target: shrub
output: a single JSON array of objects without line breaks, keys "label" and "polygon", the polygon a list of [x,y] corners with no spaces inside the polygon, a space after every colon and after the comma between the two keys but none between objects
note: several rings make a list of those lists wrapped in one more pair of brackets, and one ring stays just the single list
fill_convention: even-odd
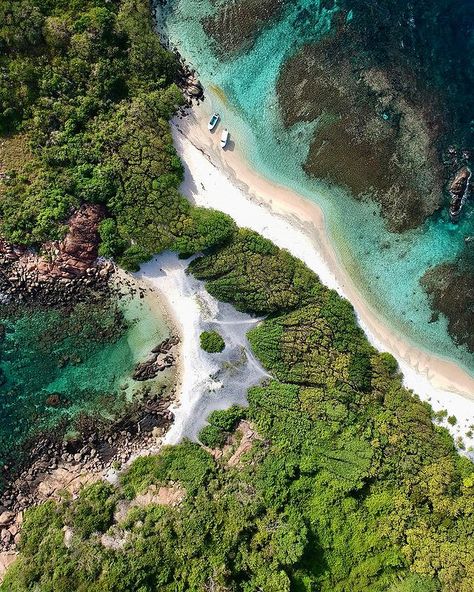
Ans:
[{"label": "shrub", "polygon": [[366,351],[358,351],[353,355],[349,364],[349,380],[353,387],[365,392],[371,389],[372,368],[370,356]]},{"label": "shrub", "polygon": [[171,481],[179,481],[191,493],[204,484],[212,474],[214,467],[214,463],[212,457],[198,445],[185,440],[180,445],[165,447],[159,456],[140,457],[132,463],[131,468],[120,478],[124,493],[130,500],[153,484],[161,484]]},{"label": "shrub", "polygon": [[199,435],[199,439],[206,447],[215,448],[221,446],[224,442],[228,434],[234,430],[239,422],[246,416],[247,412],[245,408],[234,404],[230,409],[213,411],[208,418],[209,425],[205,426],[201,431]]},{"label": "shrub", "polygon": [[398,363],[396,359],[395,359],[393,355],[387,352],[383,352],[379,354],[379,359],[382,363],[385,370],[389,376],[394,376],[398,370]]},{"label": "shrub", "polygon": [[216,426],[212,425],[207,425],[200,431],[199,435],[199,439],[202,444],[207,447],[212,448],[218,448],[224,443],[225,439],[225,434],[223,430]]},{"label": "shrub", "polygon": [[93,532],[105,532],[112,523],[115,506],[114,487],[108,483],[104,482],[99,482],[83,489],[70,515],[70,519],[74,532],[83,538],[88,538]]},{"label": "shrub", "polygon": [[208,420],[210,424],[228,432],[233,431],[233,430],[242,418],[243,419],[246,415],[246,408],[236,405],[232,405],[229,409],[223,410],[217,410],[212,412],[209,417]]},{"label": "shrub", "polygon": [[223,339],[220,334],[216,331],[203,331],[200,336],[200,342],[201,348],[205,351],[209,353],[218,353],[223,351],[225,347],[225,343]]}]

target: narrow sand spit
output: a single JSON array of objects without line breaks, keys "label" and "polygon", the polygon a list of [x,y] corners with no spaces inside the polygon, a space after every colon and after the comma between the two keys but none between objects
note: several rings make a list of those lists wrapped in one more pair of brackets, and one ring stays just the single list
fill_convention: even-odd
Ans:
[{"label": "narrow sand spit", "polygon": [[[217,301],[204,289],[204,283],[185,273],[190,261],[180,260],[176,254],[167,252],[160,255],[141,267],[138,277],[147,282],[149,286],[161,292],[179,330],[181,338],[181,347],[178,374],[178,401],[171,409],[175,415],[175,419],[163,442],[170,445],[185,437],[196,439],[211,410],[228,408],[233,404],[246,404],[246,392],[249,387],[258,383],[267,374],[253,356],[246,338],[246,332],[261,320],[236,311],[231,305]],[[200,348],[200,332],[215,328],[222,336],[226,345],[224,351],[218,354],[208,354]]]},{"label": "narrow sand spit", "polygon": [[186,118],[175,118],[172,128],[175,145],[185,167],[185,180],[180,190],[196,205],[218,209],[228,214],[241,226],[253,229],[302,260],[319,275],[322,282],[349,300],[354,305],[360,324],[374,346],[395,356],[404,375],[404,385],[418,394],[422,400],[429,401],[435,410],[445,409],[458,420],[455,426],[446,425],[454,436],[462,436],[467,447],[474,446],[474,439],[464,436],[474,422],[474,378],[454,363],[423,351],[389,328],[386,321],[364,301],[356,287],[339,262],[328,240],[323,215],[318,206],[287,189],[270,182],[251,169],[236,148],[224,151],[219,148],[220,134],[210,134],[206,128],[209,115],[204,104],[194,108]]}]

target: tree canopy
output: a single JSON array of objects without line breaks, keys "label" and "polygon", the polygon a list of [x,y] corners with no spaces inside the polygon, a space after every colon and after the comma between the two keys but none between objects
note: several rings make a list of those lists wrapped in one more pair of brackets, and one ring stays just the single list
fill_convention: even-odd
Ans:
[{"label": "tree canopy", "polygon": [[0,89],[0,133],[13,135],[21,129],[27,132],[32,155],[28,163],[10,171],[0,204],[0,232],[10,242],[38,246],[47,240],[58,239],[64,235],[68,218],[82,203],[100,203],[106,205],[107,215],[100,227],[101,255],[115,258],[126,269],[132,269],[167,247],[187,255],[210,248],[227,239],[235,225],[222,213],[192,207],[178,191],[184,171],[174,148],[168,122],[184,99],[175,83],[178,66],[175,56],[161,46],[152,26],[148,0],[65,2],[58,0],[19,0],[2,4],[0,8],[0,67],[2,74]]}]

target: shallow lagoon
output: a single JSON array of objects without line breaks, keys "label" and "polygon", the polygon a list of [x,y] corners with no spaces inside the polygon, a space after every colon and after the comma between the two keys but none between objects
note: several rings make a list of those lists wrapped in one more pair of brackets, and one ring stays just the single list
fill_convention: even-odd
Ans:
[{"label": "shallow lagoon", "polygon": [[149,299],[130,295],[98,305],[87,303],[77,305],[72,312],[50,309],[24,309],[12,315],[3,314],[4,337],[1,343],[1,364],[3,383],[0,388],[0,459],[8,457],[30,437],[43,430],[53,429],[63,422],[73,420],[83,414],[94,414],[111,418],[131,400],[140,384],[131,380],[131,373],[136,363],[146,358],[152,348],[169,335],[169,329],[159,308]]}]

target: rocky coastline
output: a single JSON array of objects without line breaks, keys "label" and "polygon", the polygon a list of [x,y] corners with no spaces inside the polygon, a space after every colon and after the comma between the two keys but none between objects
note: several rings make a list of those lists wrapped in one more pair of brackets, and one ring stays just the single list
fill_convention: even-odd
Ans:
[{"label": "rocky coastline", "polygon": [[[118,469],[134,455],[159,446],[162,437],[172,423],[175,415],[169,410],[177,395],[173,378],[170,383],[144,383],[136,398],[124,408],[117,418],[109,421],[97,416],[79,416],[72,425],[65,421],[53,430],[38,434],[25,443],[14,458],[6,459],[0,471],[0,578],[4,567],[15,556],[24,512],[27,508],[52,498],[59,498],[65,489],[74,495],[84,485],[103,476],[108,472]],[[114,264],[98,257],[99,234],[98,225],[105,214],[99,205],[83,205],[68,220],[68,230],[63,240],[45,244],[39,252],[0,240],[0,289],[2,304],[14,310],[20,306],[68,309],[79,302],[87,303],[104,301],[108,298],[121,298],[126,293],[144,298],[145,290],[118,274]],[[159,373],[176,365],[179,337],[172,335],[153,348],[148,359],[136,365],[132,378],[138,382],[144,382],[157,377]],[[60,406],[64,401],[53,395],[48,398],[48,406]],[[70,437],[72,427],[75,435]]]},{"label": "rocky coastline", "polygon": [[[171,385],[161,384],[161,392],[157,393],[145,385],[141,396],[128,405],[116,420],[111,421],[91,416],[81,416],[75,421],[75,437],[68,437],[71,427],[65,422],[54,430],[39,434],[24,444],[16,459],[6,462],[0,469],[0,580],[6,568],[16,555],[24,512],[28,508],[50,499],[58,499],[67,491],[74,496],[84,485],[117,470],[135,455],[157,448],[173,422],[174,416],[170,408],[176,397],[176,388],[173,380]],[[123,297],[124,281],[113,262],[99,257],[99,224],[106,216],[105,207],[95,204],[84,204],[70,216],[66,224],[67,230],[63,240],[46,242],[38,249],[12,244],[0,237],[0,303],[7,306],[26,305],[37,307],[69,308],[80,302],[101,301],[109,296]],[[174,334],[153,348],[147,360],[137,364],[131,377],[135,381],[143,383],[157,377],[159,373],[176,366],[179,337]],[[176,82],[184,94],[184,104],[178,115],[185,116],[189,106],[204,99],[204,91],[195,71],[186,64],[174,47],[173,50],[179,65]],[[62,401],[53,395],[47,401],[52,406],[62,405]],[[127,290],[132,294],[137,291],[125,280]],[[144,290],[140,290],[140,298],[144,298]]]},{"label": "rocky coastline", "polygon": [[[65,489],[74,495],[84,485],[105,475],[108,471],[120,469],[133,456],[159,446],[162,438],[172,424],[174,417],[170,407],[176,398],[176,389],[172,380],[172,385],[161,384],[157,393],[151,388],[145,388],[142,397],[125,408],[118,419],[110,421],[98,417],[88,416],[79,417],[74,427],[76,431],[74,436],[70,436],[70,426],[65,423],[54,430],[40,434],[24,445],[21,456],[25,459],[21,465],[5,464],[0,470],[0,480],[4,485],[0,501],[0,553],[14,552],[19,540],[19,533],[24,510],[52,498],[59,498]],[[172,350],[179,344],[179,339],[173,335],[154,349],[165,349],[175,360]]]},{"label": "rocky coastline", "polygon": [[[53,430],[38,434],[23,445],[14,458],[7,459],[0,470],[0,582],[4,571],[15,557],[25,510],[49,499],[60,499],[65,491],[74,496],[85,485],[117,471],[133,457],[159,448],[163,437],[173,423],[174,415],[170,408],[177,398],[176,382],[174,373],[160,382],[151,381],[164,371],[177,366],[179,337],[173,334],[152,348],[147,359],[137,364],[130,378],[142,385],[133,401],[124,408],[115,420],[109,420],[96,416],[80,416],[72,423],[65,421]],[[79,300],[87,302],[132,294],[145,298],[145,289],[117,273],[112,263],[95,259],[76,273],[64,273],[61,265],[49,264],[44,268],[44,257],[28,250],[1,243],[3,261],[0,267],[2,273],[4,301],[15,307],[15,301],[37,307],[66,307]],[[48,398],[49,406],[60,406],[65,402],[53,395]]]},{"label": "rocky coastline", "polygon": [[39,252],[21,245],[13,245],[0,238],[0,295],[4,303],[17,302],[49,306],[62,306],[88,299],[93,292],[103,292],[108,289],[110,279],[115,269],[113,262],[98,259],[99,234],[98,226],[105,213],[99,205],[82,205],[69,219],[67,234],[63,240],[45,243]]}]

